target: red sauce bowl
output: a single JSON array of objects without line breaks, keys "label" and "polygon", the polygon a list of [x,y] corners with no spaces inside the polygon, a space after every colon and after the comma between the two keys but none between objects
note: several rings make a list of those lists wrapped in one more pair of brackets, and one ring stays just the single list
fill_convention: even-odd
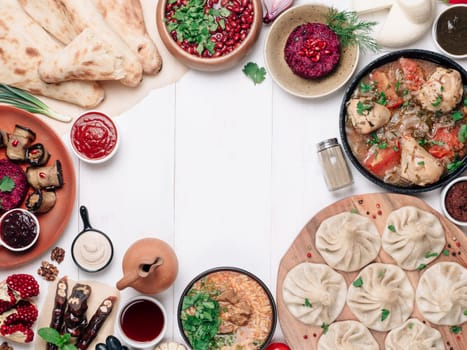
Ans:
[{"label": "red sauce bowl", "polygon": [[88,163],[96,164],[104,162],[113,157],[117,150],[119,145],[119,134],[117,126],[113,120],[109,116],[102,112],[98,111],[87,111],[79,116],[74,122],[70,132],[70,140],[72,148],[78,158]]}]

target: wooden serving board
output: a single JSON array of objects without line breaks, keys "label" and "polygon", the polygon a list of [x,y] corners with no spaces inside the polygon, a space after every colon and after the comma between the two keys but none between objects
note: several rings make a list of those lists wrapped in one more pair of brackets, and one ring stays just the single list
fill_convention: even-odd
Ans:
[{"label": "wooden serving board", "polygon": [[[446,237],[446,247],[449,251],[449,256],[441,255],[421,271],[406,271],[415,292],[421,274],[432,265],[442,261],[456,262],[465,267],[467,266],[467,239],[463,232],[443,216],[420,199],[415,197],[397,194],[376,193],[357,195],[340,200],[318,212],[306,225],[298,235],[281,260],[278,271],[277,284],[277,293],[276,297],[279,322],[288,344],[294,350],[316,350],[319,338],[323,330],[319,327],[307,325],[296,319],[288,310],[283,301],[282,288],[284,279],[290,269],[302,262],[325,263],[315,246],[315,234],[322,221],[329,217],[342,212],[356,212],[373,220],[377,227],[380,234],[384,231],[387,216],[394,210],[404,206],[411,205],[432,213],[439,219],[444,229]],[[437,326],[426,321],[426,324],[440,331],[443,337],[446,349],[452,348],[456,350],[467,349],[467,323],[462,324],[462,332],[457,335],[451,332],[449,326]],[[336,321],[357,319],[346,304]],[[370,330],[379,344],[381,350],[385,350],[384,341],[388,332],[379,332]],[[375,262],[397,264],[394,260],[381,249]],[[359,272],[348,272],[336,271],[343,276],[348,288]],[[414,311],[411,316],[424,321],[414,302]]]}]

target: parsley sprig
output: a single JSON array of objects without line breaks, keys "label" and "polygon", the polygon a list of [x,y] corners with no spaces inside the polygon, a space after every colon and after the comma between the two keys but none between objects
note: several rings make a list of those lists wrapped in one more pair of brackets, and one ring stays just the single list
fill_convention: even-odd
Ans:
[{"label": "parsley sprig", "polygon": [[0,179],[0,192],[10,192],[15,188],[15,184],[13,180],[8,176],[7,177],[6,175],[1,178]]}]

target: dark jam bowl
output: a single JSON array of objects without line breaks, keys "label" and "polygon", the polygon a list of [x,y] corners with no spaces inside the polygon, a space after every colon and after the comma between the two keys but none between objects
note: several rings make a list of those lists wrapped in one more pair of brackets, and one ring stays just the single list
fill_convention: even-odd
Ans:
[{"label": "dark jam bowl", "polygon": [[262,288],[266,295],[269,301],[272,311],[271,327],[269,331],[268,335],[265,340],[260,349],[263,350],[271,341],[275,331],[277,320],[277,311],[275,303],[273,296],[266,285],[256,276],[250,272],[236,267],[218,267],[209,269],[201,273],[191,280],[186,287],[183,292],[180,298],[178,306],[177,316],[178,326],[181,334],[184,340],[189,346],[189,348],[193,348],[187,336],[184,331],[181,318],[183,303],[184,298],[197,282],[209,275],[220,272],[232,272],[247,276],[253,280]]},{"label": "dark jam bowl", "polygon": [[21,252],[30,249],[36,242],[39,236],[40,230],[39,222],[36,216],[25,209],[16,208],[8,211],[3,214],[0,219],[0,245],[13,252]]},{"label": "dark jam bowl", "polygon": [[415,49],[409,49],[395,51],[377,58],[366,66],[354,77],[345,91],[340,110],[339,129],[343,147],[348,158],[355,168],[367,179],[373,183],[389,191],[405,194],[412,194],[431,191],[445,185],[452,180],[462,174],[467,167],[467,155],[462,160],[462,165],[455,170],[444,175],[436,182],[425,186],[419,186],[415,185],[407,186],[403,186],[387,183],[374,175],[364,167],[354,155],[348,141],[346,131],[346,104],[359,84],[360,80],[367,75],[373,70],[387,63],[395,61],[402,57],[426,60],[438,64],[443,67],[455,69],[461,74],[463,85],[467,85],[467,72],[463,67],[451,59],[443,55],[431,51]]},{"label": "dark jam bowl", "polygon": [[465,20],[467,12],[467,4],[459,4],[455,5],[451,5],[442,10],[435,19],[432,28],[432,35],[434,43],[441,52],[454,59],[460,59],[467,58],[467,43],[465,39],[467,32],[467,24]]}]

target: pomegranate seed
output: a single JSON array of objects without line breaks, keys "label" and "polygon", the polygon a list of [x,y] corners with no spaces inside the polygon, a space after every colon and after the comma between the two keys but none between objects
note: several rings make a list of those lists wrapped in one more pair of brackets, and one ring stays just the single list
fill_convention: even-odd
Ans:
[{"label": "pomegranate seed", "polygon": [[46,174],[43,172],[39,172],[39,177],[42,178],[46,178]]},{"label": "pomegranate seed", "polygon": [[12,142],[12,146],[15,147],[19,144],[19,141],[16,139],[15,138]]}]

